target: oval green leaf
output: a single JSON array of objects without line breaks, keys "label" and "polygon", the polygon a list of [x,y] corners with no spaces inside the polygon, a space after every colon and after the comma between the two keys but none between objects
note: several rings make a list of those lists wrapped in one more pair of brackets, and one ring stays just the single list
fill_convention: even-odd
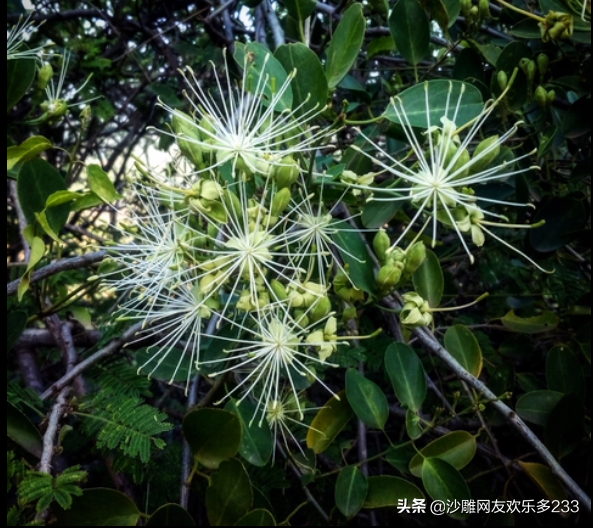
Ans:
[{"label": "oval green leaf", "polygon": [[43,448],[43,443],[41,435],[38,430],[28,418],[19,410],[11,404],[7,402],[6,406],[7,414],[7,437],[11,439],[29,453],[40,458]]},{"label": "oval green leaf", "polygon": [[361,218],[363,225],[367,228],[372,229],[376,229],[383,226],[387,223],[391,221],[402,206],[402,201],[386,201],[388,202],[370,201],[365,206]]},{"label": "oval green leaf", "polygon": [[422,449],[411,461],[409,466],[410,472],[417,477],[422,477],[422,469],[424,460],[428,458],[438,458],[447,462],[452,465],[455,469],[460,470],[469,464],[474,457],[477,449],[477,443],[475,437],[468,432],[464,431],[455,431],[435,440]]},{"label": "oval green leaf", "polygon": [[366,23],[363,13],[363,8],[362,3],[356,2],[345,12],[333,35],[327,50],[326,73],[329,89],[334,89],[346,75],[349,71],[358,57],[363,43],[366,27]]},{"label": "oval green leaf", "polygon": [[338,227],[334,236],[334,241],[344,261],[351,280],[356,287],[372,295],[376,292],[376,284],[372,259],[369,253],[367,246],[361,237],[360,233],[352,231],[340,230]]},{"label": "oval green leaf", "polygon": [[113,184],[104,170],[98,165],[94,164],[87,166],[87,173],[90,189],[102,200],[106,203],[112,203],[123,197],[116,191],[116,190]]},{"label": "oval green leaf", "polygon": [[405,500],[408,504],[412,505],[415,500],[425,500],[425,496],[421,490],[414,484],[402,478],[390,476],[376,476],[368,478],[368,488],[367,497],[363,507],[367,509],[373,509],[398,506],[400,500]]},{"label": "oval green leaf", "polygon": [[337,436],[346,426],[352,417],[353,411],[346,397],[345,391],[342,391],[334,397],[332,397],[318,413],[314,419],[307,434],[307,447],[313,450],[316,454],[320,454],[328,448]]},{"label": "oval green leaf", "polygon": [[176,504],[166,504],[157,509],[146,523],[146,526],[196,526],[196,523],[189,513],[182,507]]},{"label": "oval green leaf", "polygon": [[383,429],[390,413],[387,398],[379,386],[366,378],[355,369],[349,369],[346,374],[346,393],[349,403],[359,419],[363,421],[368,427],[378,429]]},{"label": "oval green leaf", "polygon": [[549,390],[563,393],[564,394],[574,394],[583,403],[586,398],[586,386],[584,372],[578,360],[567,347],[561,346],[555,346],[548,354],[546,362],[546,376],[547,386]]},{"label": "oval green leaf", "polygon": [[293,99],[293,108],[298,109],[297,114],[301,115],[307,112],[320,111],[325,107],[328,94],[327,79],[320,61],[316,54],[304,44],[300,43],[281,45],[276,51],[274,55],[288,73],[296,69],[296,75],[292,81]]},{"label": "oval green leaf", "polygon": [[136,526],[140,517],[140,513],[135,503],[122,493],[112,489],[102,488],[84,489],[82,496],[74,498],[72,506],[69,510],[61,510],[56,513],[57,521],[53,526]]},{"label": "oval green leaf", "polygon": [[348,466],[341,470],[338,476],[335,489],[335,498],[336,506],[345,517],[350,518],[356,515],[364,505],[367,496],[368,486],[367,479],[360,469],[354,466]]},{"label": "oval green leaf", "polygon": [[7,61],[7,111],[10,111],[22,98],[26,94],[34,79],[36,70],[36,62],[32,59],[21,59],[19,60],[11,60]]},{"label": "oval green leaf", "polygon": [[444,291],[444,275],[438,258],[431,250],[426,250],[426,258],[420,267],[416,270],[412,276],[415,291],[423,298],[428,301],[430,307],[436,308],[440,305]]},{"label": "oval green leaf", "polygon": [[559,325],[559,318],[552,312],[547,311],[540,315],[527,318],[518,317],[512,310],[500,319],[505,328],[514,332],[526,334],[534,334],[546,332],[553,330]]},{"label": "oval green leaf", "polygon": [[216,469],[223,461],[233,458],[238,452],[241,444],[242,434],[241,422],[238,417],[228,411],[217,409],[198,409],[187,414],[183,421],[183,433],[196,459],[207,468]]},{"label": "oval green leaf", "polygon": [[[436,501],[441,501],[461,504],[464,501],[471,500],[471,494],[467,484],[461,475],[452,465],[445,461],[438,458],[427,458],[424,462],[422,468],[422,479],[424,487],[431,498]],[[447,512],[448,517],[458,520],[465,520],[469,515],[461,512],[461,507],[459,510],[454,512],[452,511]]]},{"label": "oval green leaf", "polygon": [[[135,357],[136,364],[141,367],[139,371],[157,380],[169,383],[187,381],[189,371],[192,366],[188,360],[186,353],[182,349],[176,348],[172,348],[168,350],[157,347],[146,347],[138,350]],[[147,363],[149,360],[157,355],[161,356],[162,354],[166,354],[157,360]],[[161,364],[157,362],[162,360]]]},{"label": "oval green leaf", "polygon": [[268,510],[262,509],[255,509],[247,514],[238,521],[234,526],[277,526],[276,520],[272,514]]},{"label": "oval green leaf", "polygon": [[540,487],[550,500],[557,500],[559,501],[566,500],[567,496],[566,492],[559,480],[555,477],[547,466],[537,463],[524,462],[519,460],[518,462],[521,467],[533,482]]},{"label": "oval green leaf", "polygon": [[290,16],[296,20],[301,22],[308,18],[308,17],[312,15],[316,8],[317,2],[314,0],[282,0],[282,2],[286,7]]},{"label": "oval green leaf", "polygon": [[483,364],[483,358],[481,349],[479,344],[473,333],[466,327],[462,325],[454,325],[447,330],[444,340],[447,351],[471,374],[476,378],[480,375]]},{"label": "oval green leaf", "polygon": [[410,443],[406,443],[393,447],[385,456],[385,460],[391,465],[403,474],[406,475],[410,474],[409,467],[411,460],[417,453],[416,449]]},{"label": "oval green leaf", "polygon": [[7,171],[12,170],[17,163],[26,161],[35,157],[40,153],[52,147],[52,143],[46,138],[42,136],[32,136],[26,140],[20,145],[7,148]]},{"label": "oval green leaf", "polygon": [[389,18],[389,29],[395,41],[397,48],[401,54],[410,64],[417,65],[428,53],[430,46],[430,28],[428,18],[426,13],[419,3],[415,0],[399,0],[393,8]]},{"label": "oval green leaf", "polygon": [[417,412],[421,407],[427,395],[427,383],[425,370],[420,359],[414,350],[409,346],[403,343],[397,342],[391,344],[387,349],[385,355],[385,366],[396,395],[402,406]]},{"label": "oval green leaf", "polygon": [[522,395],[518,400],[516,406],[516,412],[525,420],[538,425],[545,426],[551,412],[561,399],[563,395],[562,393],[548,390],[538,390]]},{"label": "oval green leaf", "polygon": [[254,419],[257,409],[255,404],[248,401],[244,401],[239,404],[234,400],[227,404],[225,408],[237,416],[241,421],[243,433],[241,445],[239,452],[249,463],[260,467],[266,465],[272,455],[275,440],[271,432],[268,422],[264,419],[260,422],[259,416]]},{"label": "oval green leaf", "polygon": [[413,440],[415,440],[421,437],[424,431],[424,424],[422,420],[418,414],[414,411],[408,409],[406,413],[406,431],[409,437]]},{"label": "oval green leaf", "polygon": [[[484,108],[483,99],[480,90],[471,84],[455,80],[434,80],[412,86],[399,94],[398,99],[402,103],[411,126],[421,128],[428,128],[433,125],[441,126],[441,117],[453,118],[453,109],[449,105],[449,114],[446,115],[448,96],[451,101],[457,101],[461,95],[461,102],[455,124],[459,127],[469,122],[481,113]],[[395,123],[402,124],[394,110],[393,105],[389,105],[384,115],[389,120]],[[426,101],[427,97],[429,102],[429,113],[426,112]]]},{"label": "oval green leaf", "polygon": [[[219,470],[212,475],[210,485],[206,491],[206,505],[207,515],[211,526],[233,526],[251,510],[253,503],[253,492],[249,477],[242,464],[236,458],[222,463]],[[224,435],[219,432],[221,440]]]}]

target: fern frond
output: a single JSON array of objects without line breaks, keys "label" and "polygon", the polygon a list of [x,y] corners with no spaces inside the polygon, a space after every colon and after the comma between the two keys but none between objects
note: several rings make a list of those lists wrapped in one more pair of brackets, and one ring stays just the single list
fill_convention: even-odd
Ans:
[{"label": "fern frond", "polygon": [[65,470],[61,475],[54,477],[48,474],[35,471],[28,471],[25,476],[18,489],[19,497],[19,504],[23,506],[31,503],[37,501],[36,510],[39,513],[47,510],[54,500],[64,509],[69,509],[72,504],[72,496],[82,496],[82,490],[77,484],[85,480],[87,475],[85,471],[80,470],[80,466],[74,466]]},{"label": "fern frond", "polygon": [[13,486],[13,482],[16,478],[17,481],[21,479],[25,469],[24,463],[20,460],[15,460],[15,454],[11,451],[7,451],[7,493],[11,491]]},{"label": "fern frond", "polygon": [[7,526],[11,527],[12,526],[18,526],[20,517],[21,511],[17,506],[13,506],[7,513]]},{"label": "fern frond", "polygon": [[150,459],[152,445],[161,450],[166,446],[165,442],[156,436],[172,429],[172,425],[166,422],[167,416],[151,406],[143,403],[140,398],[121,397],[109,400],[103,395],[94,399],[91,403],[94,413],[85,415],[85,429],[88,435],[96,437],[97,447],[111,450],[118,449],[126,455],[133,457],[139,457],[146,464]]},{"label": "fern frond", "polygon": [[116,360],[100,366],[94,369],[89,373],[88,378],[96,383],[101,389],[101,393],[109,395],[110,398],[117,397],[128,396],[136,398],[142,396],[151,396],[150,390],[151,381],[145,376],[139,376],[136,369],[121,360]]},{"label": "fern frond", "polygon": [[16,382],[13,381],[8,383],[7,392],[7,401],[23,412],[28,408],[41,415],[45,415],[44,407],[44,403],[36,392],[31,389],[22,387]]}]

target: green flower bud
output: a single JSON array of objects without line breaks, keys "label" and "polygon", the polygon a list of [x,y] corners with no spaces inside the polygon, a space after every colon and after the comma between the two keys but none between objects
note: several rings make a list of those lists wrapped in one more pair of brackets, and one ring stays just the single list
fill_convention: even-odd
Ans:
[{"label": "green flower bud", "polygon": [[536,89],[534,94],[534,98],[535,102],[543,108],[547,107],[547,92],[544,87],[540,85]]},{"label": "green flower bud", "polygon": [[271,208],[271,214],[274,216],[279,216],[286,208],[290,202],[291,198],[291,192],[289,188],[285,187],[278,191],[275,195],[272,201]]},{"label": "green flower bud", "polygon": [[309,314],[312,324],[322,319],[328,315],[331,311],[332,307],[329,297],[325,296],[317,300],[314,304],[312,309],[310,310]]},{"label": "green flower bud", "polygon": [[490,12],[489,6],[490,6],[489,0],[479,0],[479,5],[478,3],[480,18],[480,20],[485,21],[483,20],[488,20],[492,19]]},{"label": "green flower bud", "polygon": [[357,319],[358,315],[356,308],[352,306],[347,308],[343,311],[342,317],[344,322],[347,322],[351,320]]},{"label": "green flower bud", "polygon": [[432,323],[433,319],[428,302],[415,292],[411,292],[403,295],[404,303],[400,316],[400,321],[403,325],[411,327],[418,327],[430,325]]},{"label": "green flower bud", "polygon": [[547,55],[543,53],[540,53],[537,58],[537,64],[540,75],[540,82],[542,81],[544,77],[548,70],[549,64],[549,59]]},{"label": "green flower bud", "polygon": [[467,18],[469,14],[472,7],[472,0],[461,0],[461,8],[464,15]]},{"label": "green flower bud", "polygon": [[286,156],[280,161],[281,165],[276,166],[273,172],[273,176],[277,186],[281,189],[289,187],[298,180],[300,170],[298,165],[291,156]]},{"label": "green flower bud", "polygon": [[298,325],[299,325],[303,328],[309,326],[310,322],[307,311],[305,310],[301,310],[297,309],[294,313],[294,318]]},{"label": "green flower bud", "polygon": [[527,73],[528,65],[530,61],[530,59],[525,57],[519,60],[519,66],[526,75]]},{"label": "green flower bud", "polygon": [[499,136],[495,135],[480,142],[474,152],[472,160],[476,160],[470,165],[470,172],[474,174],[480,172],[489,167],[500,154]]},{"label": "green flower bud", "polygon": [[505,71],[502,70],[497,73],[497,81],[500,89],[503,91],[507,88],[508,82],[508,77]]},{"label": "green flower bud", "polygon": [[53,76],[53,69],[50,63],[45,62],[38,72],[37,83],[37,88],[40,90],[45,90],[50,81]]},{"label": "green flower bud", "polygon": [[555,90],[551,90],[547,92],[546,98],[546,102],[548,106],[551,105],[556,98],[556,94]]},{"label": "green flower bud", "polygon": [[203,295],[208,295],[214,291],[220,286],[217,281],[217,274],[212,273],[208,273],[203,276],[200,281],[200,290]]},{"label": "green flower bud", "polygon": [[221,202],[202,199],[190,199],[189,202],[190,208],[203,214],[221,223],[225,223],[229,220],[225,209]]},{"label": "green flower bud", "polygon": [[172,118],[171,125],[176,135],[177,144],[183,155],[191,161],[196,166],[200,168],[204,165],[201,145],[196,144],[201,140],[197,127],[190,116],[180,111],[174,111]]},{"label": "green flower bud", "polygon": [[253,311],[256,307],[252,302],[251,295],[249,291],[242,291],[239,300],[236,304],[236,308],[248,312]]},{"label": "green flower bud", "polygon": [[455,177],[455,180],[463,178],[467,176],[469,172],[469,168],[468,165],[471,159],[468,150],[464,148],[460,152],[456,161],[450,172],[454,173],[459,170],[462,169]]},{"label": "green flower bud", "polygon": [[527,75],[530,86],[532,85],[535,79],[535,76],[537,72],[537,66],[535,62],[536,61],[530,60],[527,66]]},{"label": "green flower bud", "polygon": [[411,276],[422,264],[426,258],[426,248],[423,242],[419,241],[407,250],[407,257],[406,261],[405,270],[406,274]]},{"label": "green flower bud", "polygon": [[396,287],[399,282],[400,281],[403,269],[403,265],[400,263],[393,264],[388,264],[380,268],[377,278],[377,282],[379,286],[382,290],[388,291]]},{"label": "green flower bud", "polygon": [[222,201],[229,212],[235,220],[241,220],[243,216],[243,208],[239,199],[235,193],[231,189],[225,189],[223,194]]},{"label": "green flower bud", "polygon": [[63,117],[67,113],[68,107],[67,103],[64,99],[59,99],[49,103],[47,106],[47,110],[48,118],[52,119],[59,118]]},{"label": "green flower bud", "polygon": [[223,189],[218,183],[211,180],[200,180],[199,196],[207,200],[215,201],[220,200],[223,192]]},{"label": "green flower bud", "polygon": [[479,10],[478,6],[472,6],[469,13],[468,18],[468,19],[470,23],[474,23],[478,21],[479,17]]},{"label": "green flower bud", "polygon": [[483,232],[483,231],[478,224],[472,224],[471,228],[471,232],[472,240],[475,245],[479,247],[483,246],[485,242],[485,236]]},{"label": "green flower bud", "polygon": [[288,294],[286,289],[284,285],[277,280],[273,278],[270,282],[270,286],[275,297],[279,301],[284,301],[288,299]]},{"label": "green flower bud", "polygon": [[376,234],[373,240],[373,247],[376,254],[380,262],[384,263],[387,257],[386,253],[391,245],[389,236],[382,227]]}]

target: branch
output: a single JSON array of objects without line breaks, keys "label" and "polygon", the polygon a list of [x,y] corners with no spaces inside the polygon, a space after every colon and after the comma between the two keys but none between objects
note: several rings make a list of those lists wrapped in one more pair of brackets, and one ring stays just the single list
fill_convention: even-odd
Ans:
[{"label": "branch", "polygon": [[274,10],[269,1],[270,0],[265,0],[263,4],[264,13],[271,29],[274,41],[275,47],[277,48],[284,44],[285,44],[285,35],[277,16]]},{"label": "branch", "polygon": [[35,354],[31,347],[24,345],[19,342],[16,347],[16,357],[21,375],[26,386],[38,393],[43,392],[44,386],[41,374],[41,370],[37,364]]},{"label": "branch", "polygon": [[116,352],[126,343],[131,340],[142,327],[143,323],[137,323],[125,331],[122,336],[112,341],[106,346],[93,354],[83,361],[75,366],[60,379],[50,386],[41,396],[42,399],[47,399],[57,392],[62,390],[65,387],[73,380],[80,375],[86,370],[104,358]]},{"label": "branch", "polygon": [[51,474],[51,464],[54,453],[54,443],[58,430],[60,419],[64,413],[67,403],[67,398],[70,388],[66,386],[59,394],[50,414],[46,431],[43,438],[43,451],[39,466],[39,471],[47,474]]},{"label": "branch", "polygon": [[9,183],[10,192],[12,196],[13,200],[13,206],[15,211],[16,211],[19,224],[19,231],[25,257],[24,263],[28,263],[30,259],[31,250],[29,244],[24,235],[24,232],[28,225],[28,223],[21,206],[19,201],[17,187],[17,182],[12,179]]},{"label": "branch", "polygon": [[[190,489],[189,481],[193,464],[193,458],[191,449],[187,441],[184,438],[183,445],[183,455],[182,468],[181,485],[180,504],[184,509],[188,510]],[[198,373],[192,381],[187,402],[187,408],[188,410],[195,406],[197,402],[197,400],[200,376]]]},{"label": "branch", "polygon": [[[91,266],[100,262],[108,255],[105,249],[100,251],[91,253],[81,256],[65,259],[60,259],[53,262],[47,266],[33,273],[31,279],[31,285],[49,277],[64,271],[72,270]],[[21,278],[7,284],[7,297],[17,293]]]},{"label": "branch", "polygon": [[[45,329],[26,329],[19,340],[17,344],[18,347],[29,348],[36,348],[57,346],[58,344],[49,330]],[[90,330],[83,333],[72,335],[74,346],[79,347],[85,347],[89,348],[97,344],[102,339],[102,333],[98,330]]]}]

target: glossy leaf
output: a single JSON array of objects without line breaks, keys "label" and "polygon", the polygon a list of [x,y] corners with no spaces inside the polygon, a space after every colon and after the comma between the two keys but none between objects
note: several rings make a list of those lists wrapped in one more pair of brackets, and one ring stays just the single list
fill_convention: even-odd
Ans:
[{"label": "glossy leaf", "polygon": [[559,459],[571,453],[583,440],[585,420],[585,412],[582,401],[573,393],[563,396],[549,414],[546,427],[545,438],[546,445],[552,454]]},{"label": "glossy leaf", "polygon": [[413,274],[412,279],[415,291],[424,299],[428,301],[430,307],[436,308],[440,305],[444,291],[444,277],[440,262],[437,256],[431,250],[426,250],[426,259],[418,269]]},{"label": "glossy leaf", "polygon": [[116,190],[113,184],[104,170],[98,165],[91,164],[87,168],[87,173],[90,189],[100,198],[106,203],[112,203],[123,197],[116,191]]},{"label": "glossy leaf", "polygon": [[277,526],[276,520],[272,514],[268,510],[264,509],[255,509],[250,512],[240,519],[234,526]]},{"label": "glossy leaf", "polygon": [[483,358],[481,349],[479,344],[473,333],[466,327],[462,325],[454,325],[447,330],[444,340],[446,349],[464,368],[467,371],[475,377],[479,377],[483,364]]},{"label": "glossy leaf", "polygon": [[345,390],[337,394],[338,399],[333,396],[318,413],[314,419],[307,434],[307,447],[313,450],[316,454],[320,454],[328,448],[338,435],[346,426],[354,414],[346,397]]},{"label": "glossy leaf", "polygon": [[[471,494],[467,484],[461,475],[452,465],[445,461],[438,458],[429,458],[424,461],[422,468],[422,480],[424,487],[431,498],[436,501],[443,501],[447,503],[448,501],[461,503],[465,500],[471,500]],[[447,512],[448,517],[458,520],[465,520],[469,515],[461,512],[460,508],[455,512]]]},{"label": "glossy leaf", "polygon": [[241,422],[243,432],[241,446],[239,450],[240,454],[250,463],[256,466],[265,466],[270,459],[274,448],[274,439],[267,421],[259,416],[254,418],[256,411],[256,405],[248,401],[244,401],[239,404],[234,400],[227,404],[225,408],[237,416]]},{"label": "glossy leaf", "polygon": [[288,11],[290,16],[297,20],[302,22],[307,18],[312,15],[316,8],[316,0],[282,0],[282,2],[286,7]]},{"label": "glossy leaf", "polygon": [[[160,381],[171,382],[185,382],[188,378],[188,373],[192,365],[188,362],[186,354],[182,349],[177,348],[173,348],[167,351],[165,356],[147,364],[150,359],[156,355],[162,353],[158,347],[148,347],[139,349],[136,353],[135,361],[143,374]],[[161,363],[157,364],[161,359]]]},{"label": "glossy leaf", "polygon": [[361,219],[364,226],[370,229],[375,229],[383,226],[387,223],[391,221],[396,214],[402,207],[402,201],[370,201],[365,206]]},{"label": "glossy leaf", "polygon": [[19,102],[29,89],[34,79],[36,71],[36,61],[32,59],[21,59],[19,60],[11,60],[7,61],[7,111],[9,111]]},{"label": "glossy leaf", "polygon": [[288,73],[296,69],[296,75],[292,82],[293,100],[293,108],[301,107],[297,114],[303,114],[314,109],[321,110],[325,107],[328,95],[327,79],[319,58],[312,50],[302,43],[281,45],[276,51],[274,55]]},{"label": "glossy leaf", "polygon": [[396,47],[393,37],[389,36],[384,36],[373,39],[368,45],[367,48],[367,59],[371,59],[373,57],[377,55],[382,54],[389,52],[395,51]]},{"label": "glossy leaf", "polygon": [[85,489],[82,496],[74,498],[72,507],[68,510],[58,511],[56,515],[57,519],[55,526],[136,526],[141,514],[134,502],[122,493],[112,489],[102,488]]},{"label": "glossy leaf", "polygon": [[28,321],[28,315],[26,312],[19,310],[7,314],[7,337],[6,335],[7,343],[7,353],[11,350],[18,341],[26,328]]},{"label": "glossy leaf", "polygon": [[546,377],[548,389],[552,391],[560,392],[564,394],[574,394],[583,403],[586,397],[586,387],[584,373],[582,368],[579,362],[569,349],[563,346],[555,346],[548,354],[546,362]]},{"label": "glossy leaf", "polygon": [[519,460],[518,463],[521,467],[534,483],[538,485],[550,500],[556,500],[561,501],[567,499],[567,494],[559,480],[555,477],[547,466],[539,463],[524,462]]},{"label": "glossy leaf", "polygon": [[563,395],[562,393],[548,390],[538,390],[522,395],[518,400],[516,406],[516,412],[525,420],[538,425],[545,426],[551,412],[561,399]]},{"label": "glossy leaf", "polygon": [[7,437],[12,440],[29,453],[37,457],[41,456],[43,445],[42,437],[38,430],[28,418],[24,414],[11,404],[7,402],[6,406],[7,414]]},{"label": "glossy leaf", "polygon": [[[56,192],[66,190],[64,179],[54,167],[46,161],[41,159],[32,159],[22,165],[17,181],[18,197],[27,221],[31,224],[36,223],[36,213],[42,213],[45,209],[47,199]],[[59,232],[67,220],[70,210],[68,204],[60,205],[47,211],[46,216],[51,229],[55,232]]]},{"label": "glossy leaf", "polygon": [[411,444],[406,443],[393,447],[385,456],[385,460],[404,475],[410,474],[409,469],[409,465],[412,459],[417,453],[416,449]]},{"label": "glossy leaf", "polygon": [[409,437],[413,440],[415,440],[421,437],[424,431],[424,425],[422,420],[418,414],[414,411],[408,409],[406,413],[406,431]]},{"label": "glossy leaf", "polygon": [[428,458],[438,458],[447,462],[457,470],[463,469],[466,466],[473,460],[477,449],[477,443],[475,437],[466,431],[454,431],[443,436],[431,442],[425,447],[411,460],[409,468],[411,473],[417,477],[421,477],[423,464],[424,460]]},{"label": "glossy leaf", "polygon": [[182,507],[176,504],[165,504],[159,508],[153,513],[148,521],[147,521],[145,526],[196,526],[195,522],[189,513]]},{"label": "glossy leaf", "polygon": [[199,409],[186,414],[183,423],[183,433],[194,455],[199,462],[208,468],[216,470],[223,461],[233,458],[238,452],[241,444],[242,434],[241,422],[235,415],[227,411],[218,409]]},{"label": "glossy leaf", "polygon": [[461,11],[461,0],[429,0],[427,3],[429,9],[441,27],[442,30],[446,32],[456,21]]},{"label": "glossy leaf", "polygon": [[374,273],[373,262],[366,245],[361,238],[361,234],[356,232],[336,229],[338,230],[334,236],[334,241],[347,267],[350,278],[356,287],[370,294],[376,293],[376,283]]},{"label": "glossy leaf", "polygon": [[545,312],[537,316],[526,318],[519,317],[512,310],[500,319],[502,324],[508,329],[514,332],[526,334],[536,334],[546,332],[553,330],[558,326],[559,322],[558,316],[552,312]]},{"label": "glossy leaf", "polygon": [[363,507],[367,509],[374,509],[388,507],[397,507],[400,501],[406,501],[411,505],[415,499],[424,500],[425,496],[421,490],[414,484],[402,478],[390,476],[374,476],[368,478],[368,488],[367,497]]},{"label": "glossy leaf", "polygon": [[[236,41],[234,57],[241,68],[248,68],[248,75],[253,75],[253,79],[259,79],[262,75],[268,77],[268,81],[265,87],[263,104],[268,106],[273,97],[274,92],[287,80],[288,76],[286,71],[280,63],[271,53],[269,49],[259,42],[252,42],[245,45]],[[292,88],[290,85],[276,104],[275,111],[281,111],[290,110],[293,105],[293,95]],[[254,83],[254,90],[257,83]]]},{"label": "glossy leaf", "polygon": [[329,89],[334,89],[346,75],[349,72],[359,55],[364,38],[366,28],[366,24],[361,3],[357,2],[349,7],[344,14],[334,33],[326,52],[326,73]]},{"label": "glossy leaf", "polygon": [[221,463],[219,470],[212,475],[210,485],[206,491],[206,497],[205,502],[208,519],[211,526],[231,526],[235,524],[251,510],[253,503],[253,492],[249,477],[242,464],[236,458]]},{"label": "glossy leaf", "polygon": [[387,349],[385,355],[385,366],[396,395],[402,406],[410,409],[417,412],[421,407],[427,395],[427,385],[426,374],[421,361],[414,350],[404,343],[397,342],[391,344]]},{"label": "glossy leaf", "polygon": [[336,506],[345,517],[350,518],[356,515],[364,505],[367,496],[368,486],[367,479],[360,469],[354,466],[348,466],[341,470],[338,476],[335,489],[335,498]]},{"label": "glossy leaf", "polygon": [[428,18],[426,13],[417,0],[399,0],[393,8],[389,17],[389,29],[395,41],[398,50],[401,54],[410,64],[417,65],[428,54],[430,43],[430,28]]},{"label": "glossy leaf", "polygon": [[368,427],[378,429],[383,429],[389,416],[389,407],[386,396],[378,385],[366,378],[355,369],[349,369],[346,374],[346,393],[349,403],[359,419],[363,421]]},{"label": "glossy leaf", "polygon": [[19,145],[7,148],[7,171],[12,170],[16,164],[26,161],[35,157],[40,153],[52,147],[52,143],[46,138],[42,136],[32,136]]}]

